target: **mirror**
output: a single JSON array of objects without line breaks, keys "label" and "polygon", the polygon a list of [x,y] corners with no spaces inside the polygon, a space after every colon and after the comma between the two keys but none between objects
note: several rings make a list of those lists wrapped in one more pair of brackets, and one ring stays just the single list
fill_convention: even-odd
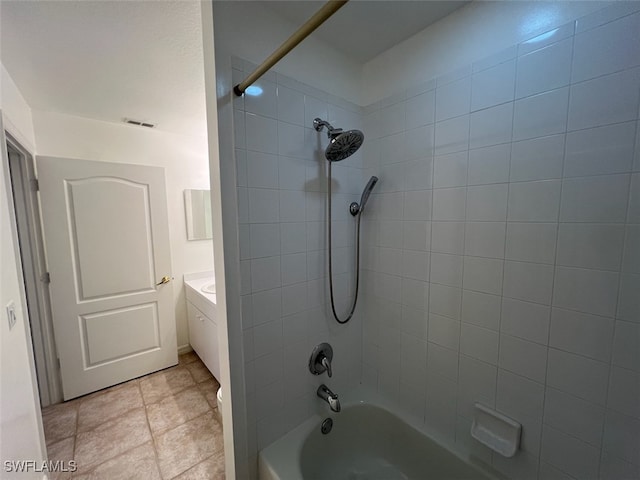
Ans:
[{"label": "mirror", "polygon": [[211,197],[210,196],[210,190],[190,190],[185,190],[185,205],[187,232],[187,240],[199,240],[212,239]]}]

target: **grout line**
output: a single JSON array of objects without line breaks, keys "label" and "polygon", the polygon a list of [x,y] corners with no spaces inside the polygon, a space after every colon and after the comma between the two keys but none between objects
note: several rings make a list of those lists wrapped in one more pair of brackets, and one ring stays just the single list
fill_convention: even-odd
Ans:
[{"label": "grout line", "polygon": [[[560,186],[559,201],[556,225],[556,231],[555,248],[553,266],[553,271],[548,319],[549,319],[546,346],[546,359],[544,383],[540,434],[539,438],[538,475],[542,462],[542,454],[545,410],[547,406],[547,381],[549,370],[549,360],[550,342],[552,326],[552,314],[554,306],[554,296],[558,257],[559,232],[562,208],[562,196],[565,180],[565,176],[567,145],[567,134],[568,130],[569,114],[571,106],[573,68],[570,68],[567,107],[565,115],[565,123],[563,135],[563,147],[562,168],[560,180]],[[575,48],[575,28],[574,33],[570,38],[572,39],[571,56],[571,66],[573,63]]]}]

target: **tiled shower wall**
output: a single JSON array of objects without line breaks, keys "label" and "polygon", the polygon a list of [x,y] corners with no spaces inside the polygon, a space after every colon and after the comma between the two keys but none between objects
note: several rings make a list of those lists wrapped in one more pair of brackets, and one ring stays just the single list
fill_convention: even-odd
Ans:
[{"label": "tiled shower wall", "polygon": [[[241,269],[242,319],[247,396],[249,453],[254,458],[259,450],[302,422],[319,408],[327,409],[316,396],[316,388],[323,382],[338,394],[359,383],[361,374],[361,322],[357,316],[346,326],[338,326],[328,310],[326,203],[327,194],[325,148],[328,142],[326,132],[318,133],[313,128],[313,119],[319,117],[343,129],[362,128],[360,107],[271,71],[253,86],[259,89],[234,100],[234,110]],[[354,222],[348,211],[349,203],[358,199],[362,188],[361,153],[333,165],[333,200],[334,278],[338,312],[347,311],[353,283]],[[328,341],[334,348],[333,377],[315,377],[308,371],[308,362],[313,346]],[[254,69],[254,65],[233,59],[233,79],[235,85]]]},{"label": "tiled shower wall", "polygon": [[[493,56],[366,108],[364,118],[363,181],[373,174],[381,178],[365,217],[363,348],[363,381],[397,404],[415,425],[515,478],[639,478],[640,466],[640,16],[638,3],[612,7],[539,36]],[[469,437],[474,402],[480,402],[518,420],[523,425],[522,450],[511,460],[493,454]]]}]

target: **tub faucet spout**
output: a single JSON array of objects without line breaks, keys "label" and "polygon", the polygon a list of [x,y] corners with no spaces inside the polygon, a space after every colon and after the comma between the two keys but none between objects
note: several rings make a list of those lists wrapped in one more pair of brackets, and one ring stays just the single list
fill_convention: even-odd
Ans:
[{"label": "tub faucet spout", "polygon": [[339,400],[338,395],[333,393],[328,387],[323,384],[318,387],[317,392],[317,396],[329,404],[330,407],[333,412],[340,412],[341,408]]}]

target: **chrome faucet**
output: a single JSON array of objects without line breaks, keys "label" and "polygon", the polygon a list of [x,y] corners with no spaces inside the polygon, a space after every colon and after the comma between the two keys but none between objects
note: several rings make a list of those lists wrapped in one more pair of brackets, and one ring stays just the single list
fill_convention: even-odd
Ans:
[{"label": "chrome faucet", "polygon": [[318,387],[317,392],[317,396],[329,404],[330,408],[333,412],[340,412],[341,408],[339,400],[338,395],[333,393],[328,387],[323,384]]}]

